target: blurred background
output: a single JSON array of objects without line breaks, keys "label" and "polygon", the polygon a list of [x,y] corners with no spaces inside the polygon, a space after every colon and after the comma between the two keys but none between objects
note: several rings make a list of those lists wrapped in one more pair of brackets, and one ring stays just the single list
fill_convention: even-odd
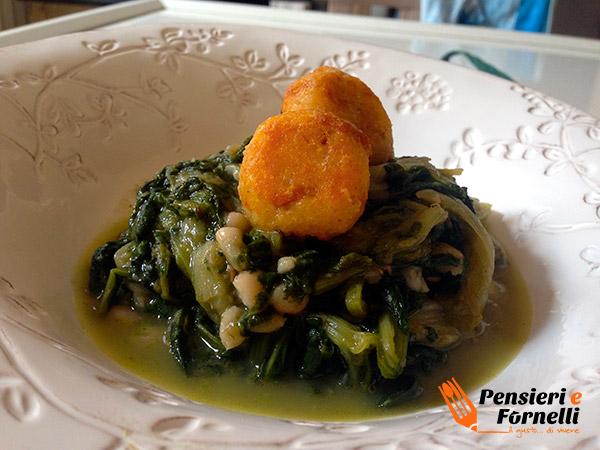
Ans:
[{"label": "blurred background", "polygon": [[[432,23],[448,23],[557,34],[600,39],[600,0],[224,0],[278,8],[327,11],[335,13],[377,16]],[[0,30],[40,21],[124,1],[122,0],[0,0]]]}]

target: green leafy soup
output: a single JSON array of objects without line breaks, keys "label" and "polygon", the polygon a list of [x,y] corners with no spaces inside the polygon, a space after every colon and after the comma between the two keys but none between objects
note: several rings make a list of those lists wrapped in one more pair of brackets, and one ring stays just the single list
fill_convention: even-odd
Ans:
[{"label": "green leafy soup", "polygon": [[525,341],[531,324],[531,307],[523,280],[481,223],[489,209],[467,195],[467,190],[455,184],[455,172],[436,168],[425,158],[401,157],[371,168],[371,186],[364,214],[351,230],[328,241],[254,229],[245,219],[237,192],[237,177],[245,145],[198,160],[185,161],[165,168],[139,189],[127,226],[104,237],[76,278],[76,289],[83,294],[77,304],[84,329],[104,352],[137,375],[172,392],[208,404],[245,412],[310,420],[362,420],[410,413],[442,402],[437,385],[453,377],[468,391],[492,379],[514,358]]}]

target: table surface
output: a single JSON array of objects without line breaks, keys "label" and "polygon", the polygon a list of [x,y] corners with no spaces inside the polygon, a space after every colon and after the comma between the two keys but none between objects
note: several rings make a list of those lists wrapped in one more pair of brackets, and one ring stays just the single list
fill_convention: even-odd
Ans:
[{"label": "table surface", "polygon": [[[120,27],[149,23],[230,23],[300,31],[370,43],[440,59],[448,51],[460,50],[470,52],[511,76],[515,80],[527,86],[553,96],[596,117],[600,117],[600,40],[543,34],[536,34],[475,27],[440,24],[430,24],[386,18],[339,14],[316,11],[301,11],[226,2],[176,0],[136,0],[103,7],[9,30],[0,32],[0,47],[27,42],[71,32],[102,28]],[[457,57],[453,62],[469,65],[468,60]]]}]

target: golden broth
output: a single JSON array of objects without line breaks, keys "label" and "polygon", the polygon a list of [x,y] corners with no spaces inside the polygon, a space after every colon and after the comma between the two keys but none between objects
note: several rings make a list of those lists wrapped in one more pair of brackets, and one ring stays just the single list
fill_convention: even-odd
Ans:
[{"label": "golden broth", "polygon": [[202,403],[236,411],[295,419],[331,421],[348,421],[367,420],[407,414],[443,404],[443,399],[437,386],[454,376],[467,393],[496,377],[516,357],[526,340],[532,323],[532,309],[526,286],[517,268],[513,264],[495,279],[502,289],[496,289],[484,311],[485,332],[478,336],[464,341],[459,347],[448,352],[447,362],[435,365],[431,373],[417,377],[425,390],[419,398],[391,408],[378,408],[375,404],[377,399],[365,393],[335,386],[315,393],[314,385],[305,381],[277,381],[259,382],[250,378],[226,374],[216,376],[188,377],[176,363],[163,340],[165,324],[160,322],[149,322],[139,318],[130,310],[113,308],[110,314],[100,318],[93,308],[95,301],[87,295],[88,270],[93,250],[125,228],[122,223],[96,240],[78,266],[74,279],[76,306],[83,329],[103,352],[134,374],[170,392]]}]

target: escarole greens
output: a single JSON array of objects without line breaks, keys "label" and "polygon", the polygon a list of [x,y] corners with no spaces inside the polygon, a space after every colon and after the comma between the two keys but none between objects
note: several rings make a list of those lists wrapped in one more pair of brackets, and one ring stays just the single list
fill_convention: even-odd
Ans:
[{"label": "escarole greens", "polygon": [[190,377],[231,371],[260,380],[294,378],[352,386],[375,393],[378,406],[389,407],[420,395],[418,375],[444,361],[446,352],[479,327],[494,268],[494,245],[476,212],[481,209],[453,179],[458,172],[436,169],[426,158],[402,157],[371,167],[371,186],[365,212],[351,230],[328,241],[290,236],[254,229],[245,218],[236,190],[245,144],[208,157],[167,166],[139,189],[127,229],[116,239],[99,247],[92,257],[88,290],[97,298],[97,312],[110,315],[115,305],[125,305],[143,316],[165,322],[165,340],[175,360]]}]

